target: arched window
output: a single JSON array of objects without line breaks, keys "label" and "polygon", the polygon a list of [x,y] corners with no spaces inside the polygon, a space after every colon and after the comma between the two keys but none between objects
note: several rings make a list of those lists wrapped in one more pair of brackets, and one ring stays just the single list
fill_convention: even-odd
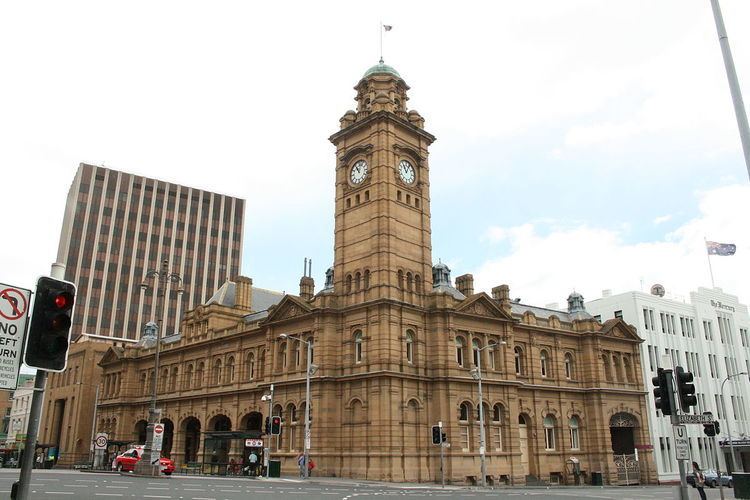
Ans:
[{"label": "arched window", "polygon": [[294,404],[289,404],[286,411],[287,419],[285,423],[285,426],[287,430],[288,436],[289,451],[295,451],[296,449],[297,441],[296,436],[297,432],[297,426],[293,424],[297,423],[297,413],[296,408]]},{"label": "arched window", "polygon": [[277,367],[280,369],[285,369],[287,365],[286,355],[287,355],[287,341],[283,341],[279,343],[278,354]]},{"label": "arched window", "polygon": [[469,423],[472,405],[466,401],[460,404],[459,419],[459,429],[462,451],[471,451],[471,426]]},{"label": "arched window", "polygon": [[346,278],[346,293],[351,293],[352,291],[352,276],[350,273]]},{"label": "arched window", "polygon": [[415,289],[417,293],[421,293],[422,291],[422,283],[421,278],[419,274],[415,274],[414,278],[415,288]]},{"label": "arched window", "polygon": [[602,360],[603,364],[605,377],[606,381],[612,381],[612,375],[610,361],[609,357],[606,353],[602,355]]},{"label": "arched window", "polygon": [[504,451],[504,432],[503,428],[505,424],[505,412],[503,407],[500,403],[493,405],[492,422],[492,438],[496,451]]},{"label": "arched window", "polygon": [[622,375],[621,364],[619,355],[614,355],[612,356],[614,376],[617,382],[622,382]]},{"label": "arched window", "polygon": [[169,376],[169,370],[168,368],[164,368],[161,373],[161,377],[159,381],[158,380],[160,389],[159,392],[165,392],[167,391],[167,387]]},{"label": "arched window", "polygon": [[140,381],[141,387],[144,391],[148,389],[147,378],[147,373],[143,372],[140,377]]},{"label": "arched window", "polygon": [[462,402],[460,406],[459,411],[459,420],[463,422],[464,421],[468,422],[467,421],[469,420],[470,408],[470,404],[466,402]]},{"label": "arched window", "polygon": [[255,375],[255,356],[253,352],[248,352],[246,359],[246,369],[245,371],[247,380],[252,380]]},{"label": "arched window", "polygon": [[456,337],[455,341],[456,353],[456,361],[459,366],[464,366],[464,360],[465,340],[461,337]]},{"label": "arched window", "polygon": [[397,274],[397,284],[398,288],[403,289],[404,287],[404,275],[403,271],[399,270]]},{"label": "arched window", "polygon": [[184,388],[186,389],[190,389],[192,384],[192,381],[194,373],[194,368],[192,363],[187,365],[185,374],[184,379]]},{"label": "arched window", "polygon": [[364,272],[363,283],[364,289],[368,289],[370,285],[370,272],[369,270],[365,270]]},{"label": "arched window", "polygon": [[478,339],[474,338],[472,341],[472,358],[474,366],[479,366],[481,351],[480,350],[482,347],[481,343]]},{"label": "arched window", "polygon": [[628,357],[623,357],[623,366],[625,374],[625,379],[628,383],[632,383],[633,381],[633,375],[631,369],[630,361]]},{"label": "arched window", "polygon": [[408,363],[413,363],[414,353],[414,334],[412,330],[407,330],[405,339],[406,343],[406,358]]},{"label": "arched window", "polygon": [[517,346],[514,349],[514,357],[515,371],[516,375],[523,375],[523,351],[521,347]]},{"label": "arched window", "polygon": [[205,363],[202,361],[198,363],[195,374],[195,385],[194,383],[195,388],[201,388],[203,383],[205,367]]},{"label": "arched window", "polygon": [[294,341],[292,349],[294,350],[294,366],[297,367],[301,366],[301,353],[302,343],[298,341]]},{"label": "arched window", "polygon": [[564,357],[564,366],[565,378],[569,380],[573,378],[573,359],[571,353],[566,353]]},{"label": "arched window", "polygon": [[548,354],[546,350],[541,350],[540,353],[540,362],[541,376],[543,377],[547,377],[548,375]]},{"label": "arched window", "polygon": [[360,363],[362,360],[363,351],[362,353],[362,344],[363,336],[362,332],[358,330],[354,334],[354,357],[355,363]]},{"label": "arched window", "polygon": [[216,359],[214,363],[212,374],[212,383],[213,385],[217,385],[221,382],[221,377],[222,363],[220,359]]},{"label": "arched window", "polygon": [[356,272],[354,280],[354,288],[357,292],[358,291],[361,289],[361,274],[360,272]]},{"label": "arched window", "polygon": [[225,371],[226,375],[225,376],[225,380],[227,384],[231,384],[234,380],[235,370],[235,366],[234,357],[230,356],[227,361]]},{"label": "arched window", "polygon": [[495,340],[490,340],[488,343],[489,346],[488,349],[489,369],[494,370],[496,369],[496,363],[497,349],[498,345]]},{"label": "arched window", "polygon": [[263,378],[263,376],[265,368],[265,349],[261,349],[258,357],[257,370],[257,377],[261,379]]},{"label": "arched window", "polygon": [[570,439],[570,449],[575,450],[579,450],[580,446],[579,427],[580,427],[579,418],[575,415],[569,419]]},{"label": "arched window", "polygon": [[171,371],[170,377],[169,390],[173,392],[177,390],[178,371],[178,367],[173,367]]},{"label": "arched window", "polygon": [[545,436],[545,449],[548,451],[553,451],[556,449],[555,444],[555,425],[556,421],[554,416],[552,414],[548,414],[543,420],[543,424]]}]

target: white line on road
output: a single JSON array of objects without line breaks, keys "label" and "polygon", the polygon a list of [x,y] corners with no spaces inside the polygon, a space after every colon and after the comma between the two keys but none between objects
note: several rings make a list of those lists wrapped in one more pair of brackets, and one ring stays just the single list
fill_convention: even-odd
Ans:
[{"label": "white line on road", "polygon": [[106,488],[117,489],[127,489],[130,487],[126,486],[113,486],[107,485]]},{"label": "white line on road", "polygon": [[184,488],[181,490],[186,491],[206,491],[205,489],[195,488]]},{"label": "white line on road", "polygon": [[95,496],[112,496],[121,497],[124,495],[120,493],[95,493]]},{"label": "white line on road", "polygon": [[68,492],[50,491],[45,491],[45,494],[49,494],[68,495],[73,495],[76,493],[72,492]]},{"label": "white line on road", "polygon": [[173,497],[169,496],[150,495],[143,495],[143,498],[157,498],[170,499]]},{"label": "white line on road", "polygon": [[89,488],[89,486],[87,485],[78,485],[64,484],[63,486],[67,487],[78,488]]},{"label": "white line on road", "polygon": [[93,483],[100,482],[96,480],[84,479],[75,479],[75,481],[80,482],[95,482]]}]

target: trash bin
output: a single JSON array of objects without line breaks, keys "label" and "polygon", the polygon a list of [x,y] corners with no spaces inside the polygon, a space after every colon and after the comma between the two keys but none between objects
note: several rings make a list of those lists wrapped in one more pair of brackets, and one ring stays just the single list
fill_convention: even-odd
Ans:
[{"label": "trash bin", "polygon": [[732,472],[732,481],[734,489],[734,498],[739,499],[750,499],[750,473]]},{"label": "trash bin", "polygon": [[594,486],[602,486],[603,484],[603,480],[602,473],[600,472],[592,472],[591,475],[591,485]]},{"label": "trash bin", "polygon": [[273,477],[278,478],[280,477],[281,467],[281,461],[279,460],[269,460],[269,477]]}]

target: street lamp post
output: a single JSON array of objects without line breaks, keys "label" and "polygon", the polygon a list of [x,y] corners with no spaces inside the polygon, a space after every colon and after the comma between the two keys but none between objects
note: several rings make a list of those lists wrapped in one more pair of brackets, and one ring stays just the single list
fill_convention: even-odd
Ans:
[{"label": "street lamp post", "polygon": [[[728,439],[730,444],[731,464],[729,467],[729,474],[731,475],[733,471],[735,463],[735,456],[732,437],[731,432],[731,427],[729,424],[729,419],[726,411],[726,407],[724,407],[724,412],[727,422],[727,427]],[[743,375],[748,375],[748,372],[742,372],[730,375],[729,375],[723,380],[721,385],[720,392],[723,406],[724,400],[724,385],[729,379]]]},{"label": "street lamp post", "polygon": [[270,384],[270,393],[261,397],[261,401],[268,401],[269,408],[266,423],[267,421],[268,425],[266,429],[266,433],[268,433],[268,445],[264,451],[264,463],[266,470],[266,477],[270,479],[270,470],[269,463],[270,465],[271,442],[270,430],[268,428],[270,425],[270,420],[272,416],[273,397],[274,391],[274,384]]},{"label": "street lamp post", "polygon": [[[160,422],[160,411],[157,407],[157,394],[160,363],[160,348],[162,332],[162,311],[166,297],[166,288],[171,283],[176,283],[179,287],[177,292],[180,296],[184,291],[182,287],[182,278],[179,274],[170,272],[168,260],[164,259],[160,270],[150,270],[145,274],[144,279],[140,286],[143,293],[150,287],[148,280],[153,278],[158,286],[158,294],[156,302],[156,314],[157,322],[155,336],[155,347],[154,374],[152,378],[152,394],[149,412],[149,422],[147,428],[146,442],[144,446],[143,457],[136,465],[136,471],[141,474],[156,476],[160,474],[159,458],[160,450],[155,458],[152,450],[154,425]],[[148,462],[144,459],[148,457]]]},{"label": "street lamp post", "polygon": [[[471,375],[478,383],[479,405],[480,437],[480,448],[479,448],[481,467],[481,483],[482,487],[486,487],[486,460],[485,456],[486,452],[486,441],[484,421],[482,384],[481,363],[481,352],[487,349],[493,350],[499,344],[493,343],[488,343],[487,345],[481,348],[476,348],[472,349],[477,353],[477,361],[476,368],[471,371]],[[505,345],[506,341],[501,341],[499,345]]]},{"label": "street lamp post", "polygon": [[310,441],[310,421],[309,417],[310,413],[310,401],[311,397],[310,390],[310,377],[314,374],[318,367],[311,363],[312,351],[312,342],[296,337],[291,337],[286,334],[281,334],[279,338],[286,339],[295,340],[306,344],[307,350],[306,388],[305,407],[305,416],[304,414],[305,425],[303,446],[304,454],[304,478],[309,479],[309,466],[308,468]]}]

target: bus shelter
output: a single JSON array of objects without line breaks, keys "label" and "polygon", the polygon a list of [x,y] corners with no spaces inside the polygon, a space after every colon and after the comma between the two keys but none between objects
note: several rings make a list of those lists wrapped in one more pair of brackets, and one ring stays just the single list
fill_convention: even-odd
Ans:
[{"label": "bus shelter", "polygon": [[202,470],[204,474],[224,476],[229,475],[248,475],[253,472],[250,467],[249,457],[253,452],[258,458],[256,471],[260,474],[260,466],[263,462],[263,443],[260,431],[204,431],[203,463]]}]

